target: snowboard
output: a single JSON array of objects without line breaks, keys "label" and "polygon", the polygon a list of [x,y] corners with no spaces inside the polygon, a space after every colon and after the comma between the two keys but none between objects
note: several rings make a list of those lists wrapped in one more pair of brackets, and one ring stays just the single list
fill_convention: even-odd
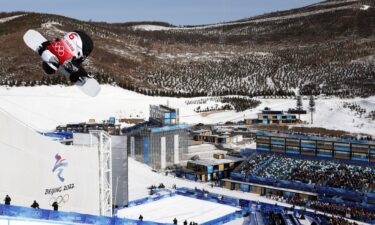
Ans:
[{"label": "snowboard", "polygon": [[[83,81],[77,81],[75,84],[82,92],[89,96],[93,97],[97,96],[101,89],[100,85],[99,84],[94,78],[84,77],[83,76]],[[48,40],[41,34],[38,31],[30,29],[32,30],[29,30],[24,34],[23,39],[27,46],[33,50],[34,52],[38,53],[38,49],[41,45],[44,42]],[[70,75],[69,72],[66,71],[63,66],[59,66],[58,71],[61,73],[68,79]]]}]

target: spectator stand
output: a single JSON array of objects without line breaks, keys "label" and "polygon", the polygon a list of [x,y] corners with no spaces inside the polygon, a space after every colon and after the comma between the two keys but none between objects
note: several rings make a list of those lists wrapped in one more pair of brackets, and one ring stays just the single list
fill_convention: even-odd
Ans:
[{"label": "spectator stand", "polygon": [[[250,165],[254,168],[239,170],[237,169],[231,173],[230,179],[239,181],[257,183],[261,184],[306,191],[317,193],[321,195],[327,195],[340,196],[361,201],[372,200],[375,198],[375,193],[370,193],[375,187],[372,181],[374,178],[369,177],[364,181],[367,187],[361,187],[362,191],[357,189],[358,185],[353,181],[340,187],[335,187],[327,186],[331,183],[337,186],[340,186],[328,180],[328,184],[323,183],[309,184],[304,182],[289,180],[289,179],[293,179],[293,169],[287,168],[282,168],[284,165],[278,161],[282,160],[285,156],[284,154],[281,158],[277,157],[277,161],[269,159],[265,160],[260,160],[257,165]],[[300,167],[309,164],[308,166],[314,166],[316,161],[315,156],[312,162],[311,157],[301,156],[289,157],[287,161],[297,164],[299,163],[302,166],[294,166],[297,173],[300,172]],[[367,173],[372,174],[373,167],[368,167],[368,163],[351,163],[345,168],[348,174],[349,175],[359,173],[355,170],[365,170]],[[338,163],[334,160],[321,160],[322,168],[336,166],[338,168],[344,165],[342,162]],[[253,154],[247,161],[254,162],[253,158],[257,158],[257,154]],[[276,158],[276,154],[271,154],[272,158]],[[321,174],[325,175],[325,171],[322,169]],[[347,182],[348,179],[340,179],[343,181]],[[238,167],[245,166],[246,162]],[[337,171],[341,173],[342,170],[337,169]],[[293,167],[293,165],[289,165],[288,167]],[[366,166],[362,168],[357,166]],[[315,178],[313,173],[311,177]],[[259,154],[262,155],[270,155],[268,154]],[[271,164],[271,167],[266,166]],[[271,174],[276,172],[276,175]],[[341,177],[338,174],[336,177]],[[329,180],[329,177],[324,178]],[[289,178],[286,180],[282,178]]]}]

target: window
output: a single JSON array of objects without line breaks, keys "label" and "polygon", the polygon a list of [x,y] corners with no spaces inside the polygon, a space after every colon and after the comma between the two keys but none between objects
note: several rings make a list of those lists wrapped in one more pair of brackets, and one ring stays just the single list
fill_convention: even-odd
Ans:
[{"label": "window", "polygon": [[320,149],[318,149],[317,152],[317,156],[324,157],[332,157],[332,150]]},{"label": "window", "polygon": [[302,154],[311,155],[315,155],[315,149],[307,148],[301,148],[301,152]]},{"label": "window", "polygon": [[284,146],[285,145],[272,145],[271,149],[273,150],[271,151],[284,152],[285,151]]},{"label": "window", "polygon": [[364,161],[368,161],[369,157],[368,159],[368,154],[362,153],[352,153],[352,159],[355,160]]},{"label": "window", "polygon": [[312,148],[316,148],[316,142],[312,140],[301,140],[301,147]]},{"label": "window", "polygon": [[369,157],[372,163],[373,162],[375,161],[375,153],[372,154],[371,153]]},{"label": "window", "polygon": [[288,139],[290,138],[286,139],[287,146],[288,145],[299,146],[299,139]]},{"label": "window", "polygon": [[345,143],[334,143],[334,150],[345,151],[349,152],[350,150],[350,145]]},{"label": "window", "polygon": [[287,153],[296,154],[300,154],[299,150],[301,149],[298,147],[288,146],[286,147],[286,151]]},{"label": "window", "polygon": [[266,144],[263,144],[257,143],[257,148],[256,146],[257,150],[264,151],[270,151],[270,145]]},{"label": "window", "polygon": [[317,142],[318,148],[327,148],[332,149],[333,147],[333,143],[331,142],[323,141],[319,141]]},{"label": "window", "polygon": [[268,136],[257,136],[256,139],[259,140],[267,140],[268,142],[269,138]]},{"label": "window", "polygon": [[283,138],[272,137],[271,139],[271,143],[273,144],[280,145],[285,145],[285,139]]},{"label": "window", "polygon": [[369,149],[369,146],[368,145],[352,144],[352,151],[355,152],[368,153]]},{"label": "window", "polygon": [[256,192],[257,191],[257,187],[255,186],[250,186],[250,191],[252,192]]},{"label": "window", "polygon": [[349,152],[341,151],[335,151],[335,157],[340,158],[350,159],[350,154]]}]

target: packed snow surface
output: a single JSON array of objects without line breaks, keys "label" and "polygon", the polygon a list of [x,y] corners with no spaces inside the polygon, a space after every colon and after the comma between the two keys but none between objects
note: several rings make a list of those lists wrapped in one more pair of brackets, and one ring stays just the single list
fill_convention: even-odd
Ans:
[{"label": "packed snow surface", "polygon": [[[210,100],[200,104],[187,104],[187,101],[203,99],[201,97],[197,98],[188,98],[154,97],[144,95],[117,87],[108,85],[102,85],[102,90],[97,97],[93,98],[84,95],[79,89],[74,86],[49,86],[27,87],[18,87],[8,88],[4,86],[0,87],[0,109],[9,113],[19,120],[37,130],[42,131],[53,130],[56,126],[74,122],[84,122],[90,119],[95,119],[99,121],[105,120],[112,116],[119,118],[127,117],[148,119],[149,113],[149,104],[168,104],[172,107],[179,108],[180,112],[180,121],[188,124],[205,123],[224,123],[227,121],[239,121],[245,118],[255,118],[260,111],[266,107],[269,107],[274,110],[287,110],[296,106],[296,99],[269,99],[257,98],[262,102],[257,108],[241,112],[229,111],[224,111],[201,114],[194,111],[199,105],[203,108],[217,104]],[[369,112],[375,110],[375,96],[367,98],[341,99],[323,97],[316,99],[316,111],[314,114],[314,123],[310,125],[310,114],[305,115],[301,115],[301,119],[307,122],[305,126],[323,127],[331,129],[344,130],[350,132],[361,132],[375,135],[375,121],[365,117]],[[343,103],[351,103],[356,104],[367,111],[366,114],[360,115],[354,111],[343,107]],[[308,106],[308,97],[303,97],[303,106],[306,110]]]},{"label": "packed snow surface", "polygon": [[211,202],[178,195],[172,197],[166,198],[153,202],[133,207],[123,209],[118,211],[118,216],[122,218],[134,219],[137,220],[141,214],[143,216],[143,220],[156,222],[163,223],[172,223],[173,219],[176,217],[181,225],[184,220],[198,222],[199,224],[230,214],[240,209],[233,207],[221,204]]}]

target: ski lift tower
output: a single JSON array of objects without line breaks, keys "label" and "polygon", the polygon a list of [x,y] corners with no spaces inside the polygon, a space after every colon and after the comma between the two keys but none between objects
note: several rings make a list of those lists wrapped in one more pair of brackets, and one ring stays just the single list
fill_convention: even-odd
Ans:
[{"label": "ski lift tower", "polygon": [[111,148],[112,150],[111,137],[107,132],[99,130],[90,131],[90,147],[98,149],[99,161],[99,208],[100,212],[99,212],[101,216],[107,216],[112,217],[112,159]]}]

